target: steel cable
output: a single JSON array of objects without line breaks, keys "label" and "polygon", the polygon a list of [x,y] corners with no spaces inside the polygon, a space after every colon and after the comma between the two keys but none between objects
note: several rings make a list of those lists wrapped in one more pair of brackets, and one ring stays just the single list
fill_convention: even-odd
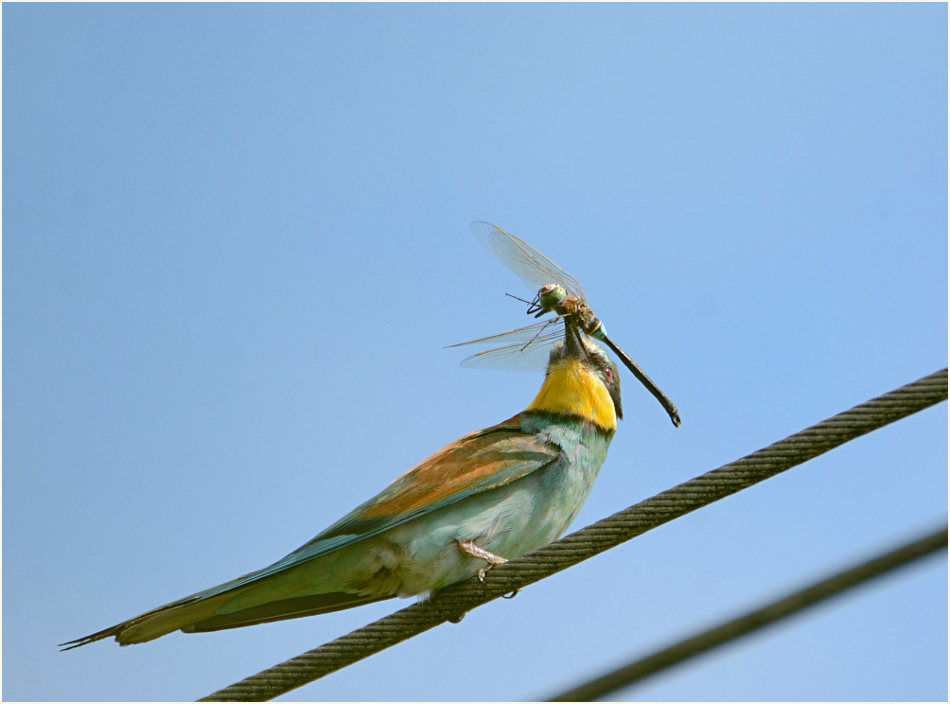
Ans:
[{"label": "steel cable", "polygon": [[414,604],[341,637],[242,680],[206,697],[199,701],[263,701],[279,696],[447,621],[458,621],[467,611],[572,566],[651,529],[778,474],[853,439],[947,399],[947,368],[847,410],[745,457],[697,477],[595,523],[542,548],[492,569],[485,584],[474,578],[441,590],[428,599]]},{"label": "steel cable", "polygon": [[592,701],[621,688],[631,685],[735,639],[767,626],[861,584],[941,550],[947,551],[948,529],[944,527],[932,533],[813,584],[792,594],[671,645],[633,662],[545,700],[557,702]]}]

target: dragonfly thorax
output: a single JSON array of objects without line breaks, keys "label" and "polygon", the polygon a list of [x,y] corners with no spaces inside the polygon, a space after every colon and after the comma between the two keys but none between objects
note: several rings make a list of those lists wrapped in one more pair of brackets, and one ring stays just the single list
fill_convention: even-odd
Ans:
[{"label": "dragonfly thorax", "polygon": [[587,335],[601,340],[605,334],[601,321],[594,315],[592,310],[589,305],[578,297],[574,296],[566,296],[555,310],[558,314],[563,316],[568,315],[573,316],[576,323]]}]

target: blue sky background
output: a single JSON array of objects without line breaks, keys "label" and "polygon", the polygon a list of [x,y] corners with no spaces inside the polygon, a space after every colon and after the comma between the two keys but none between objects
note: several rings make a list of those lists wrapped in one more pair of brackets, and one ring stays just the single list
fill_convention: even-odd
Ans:
[{"label": "blue sky background", "polygon": [[[264,565],[288,553],[442,445],[525,408],[542,376],[459,369],[464,352],[442,346],[525,324],[522,306],[503,295],[532,293],[483,251],[469,233],[470,220],[487,219],[524,238],[577,276],[612,333],[679,406],[685,423],[679,430],[631,376],[623,374],[626,418],[575,529],[947,365],[947,6],[939,4],[669,5],[8,5],[3,7],[3,432],[3,697],[8,700],[170,700],[196,698],[406,606],[397,600],[325,616],[212,634],[181,635],[121,650],[111,640],[62,654],[54,646]],[[942,404],[482,609],[288,695],[287,700],[489,700],[539,698],[947,522],[947,406]],[[616,699],[947,699],[947,563],[938,557],[618,695]]]}]

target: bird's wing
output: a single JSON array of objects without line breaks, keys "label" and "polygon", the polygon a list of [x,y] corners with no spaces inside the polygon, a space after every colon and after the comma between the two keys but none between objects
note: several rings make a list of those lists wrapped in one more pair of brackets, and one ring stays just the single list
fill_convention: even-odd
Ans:
[{"label": "bird's wing", "polygon": [[493,427],[470,434],[447,446],[400,477],[379,494],[362,504],[307,543],[270,566],[201,593],[200,598],[206,598],[254,583],[346,546],[376,535],[421,516],[462,500],[469,496],[503,486],[557,461],[561,448],[521,429],[522,413]]},{"label": "bird's wing", "polygon": [[431,512],[475,494],[506,485],[555,461],[559,454],[559,447],[521,429],[521,414],[493,427],[470,434],[447,446],[400,477],[383,491],[322,532],[302,549],[339,536],[356,536],[360,538],[379,533],[423,514]]}]

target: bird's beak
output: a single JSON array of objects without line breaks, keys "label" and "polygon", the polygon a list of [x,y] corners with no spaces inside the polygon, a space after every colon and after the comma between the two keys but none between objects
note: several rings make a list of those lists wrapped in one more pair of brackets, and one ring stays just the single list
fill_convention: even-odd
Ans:
[{"label": "bird's beak", "polygon": [[576,359],[581,359],[587,352],[580,338],[580,334],[574,321],[571,316],[567,316],[564,321],[565,329],[565,356]]}]

